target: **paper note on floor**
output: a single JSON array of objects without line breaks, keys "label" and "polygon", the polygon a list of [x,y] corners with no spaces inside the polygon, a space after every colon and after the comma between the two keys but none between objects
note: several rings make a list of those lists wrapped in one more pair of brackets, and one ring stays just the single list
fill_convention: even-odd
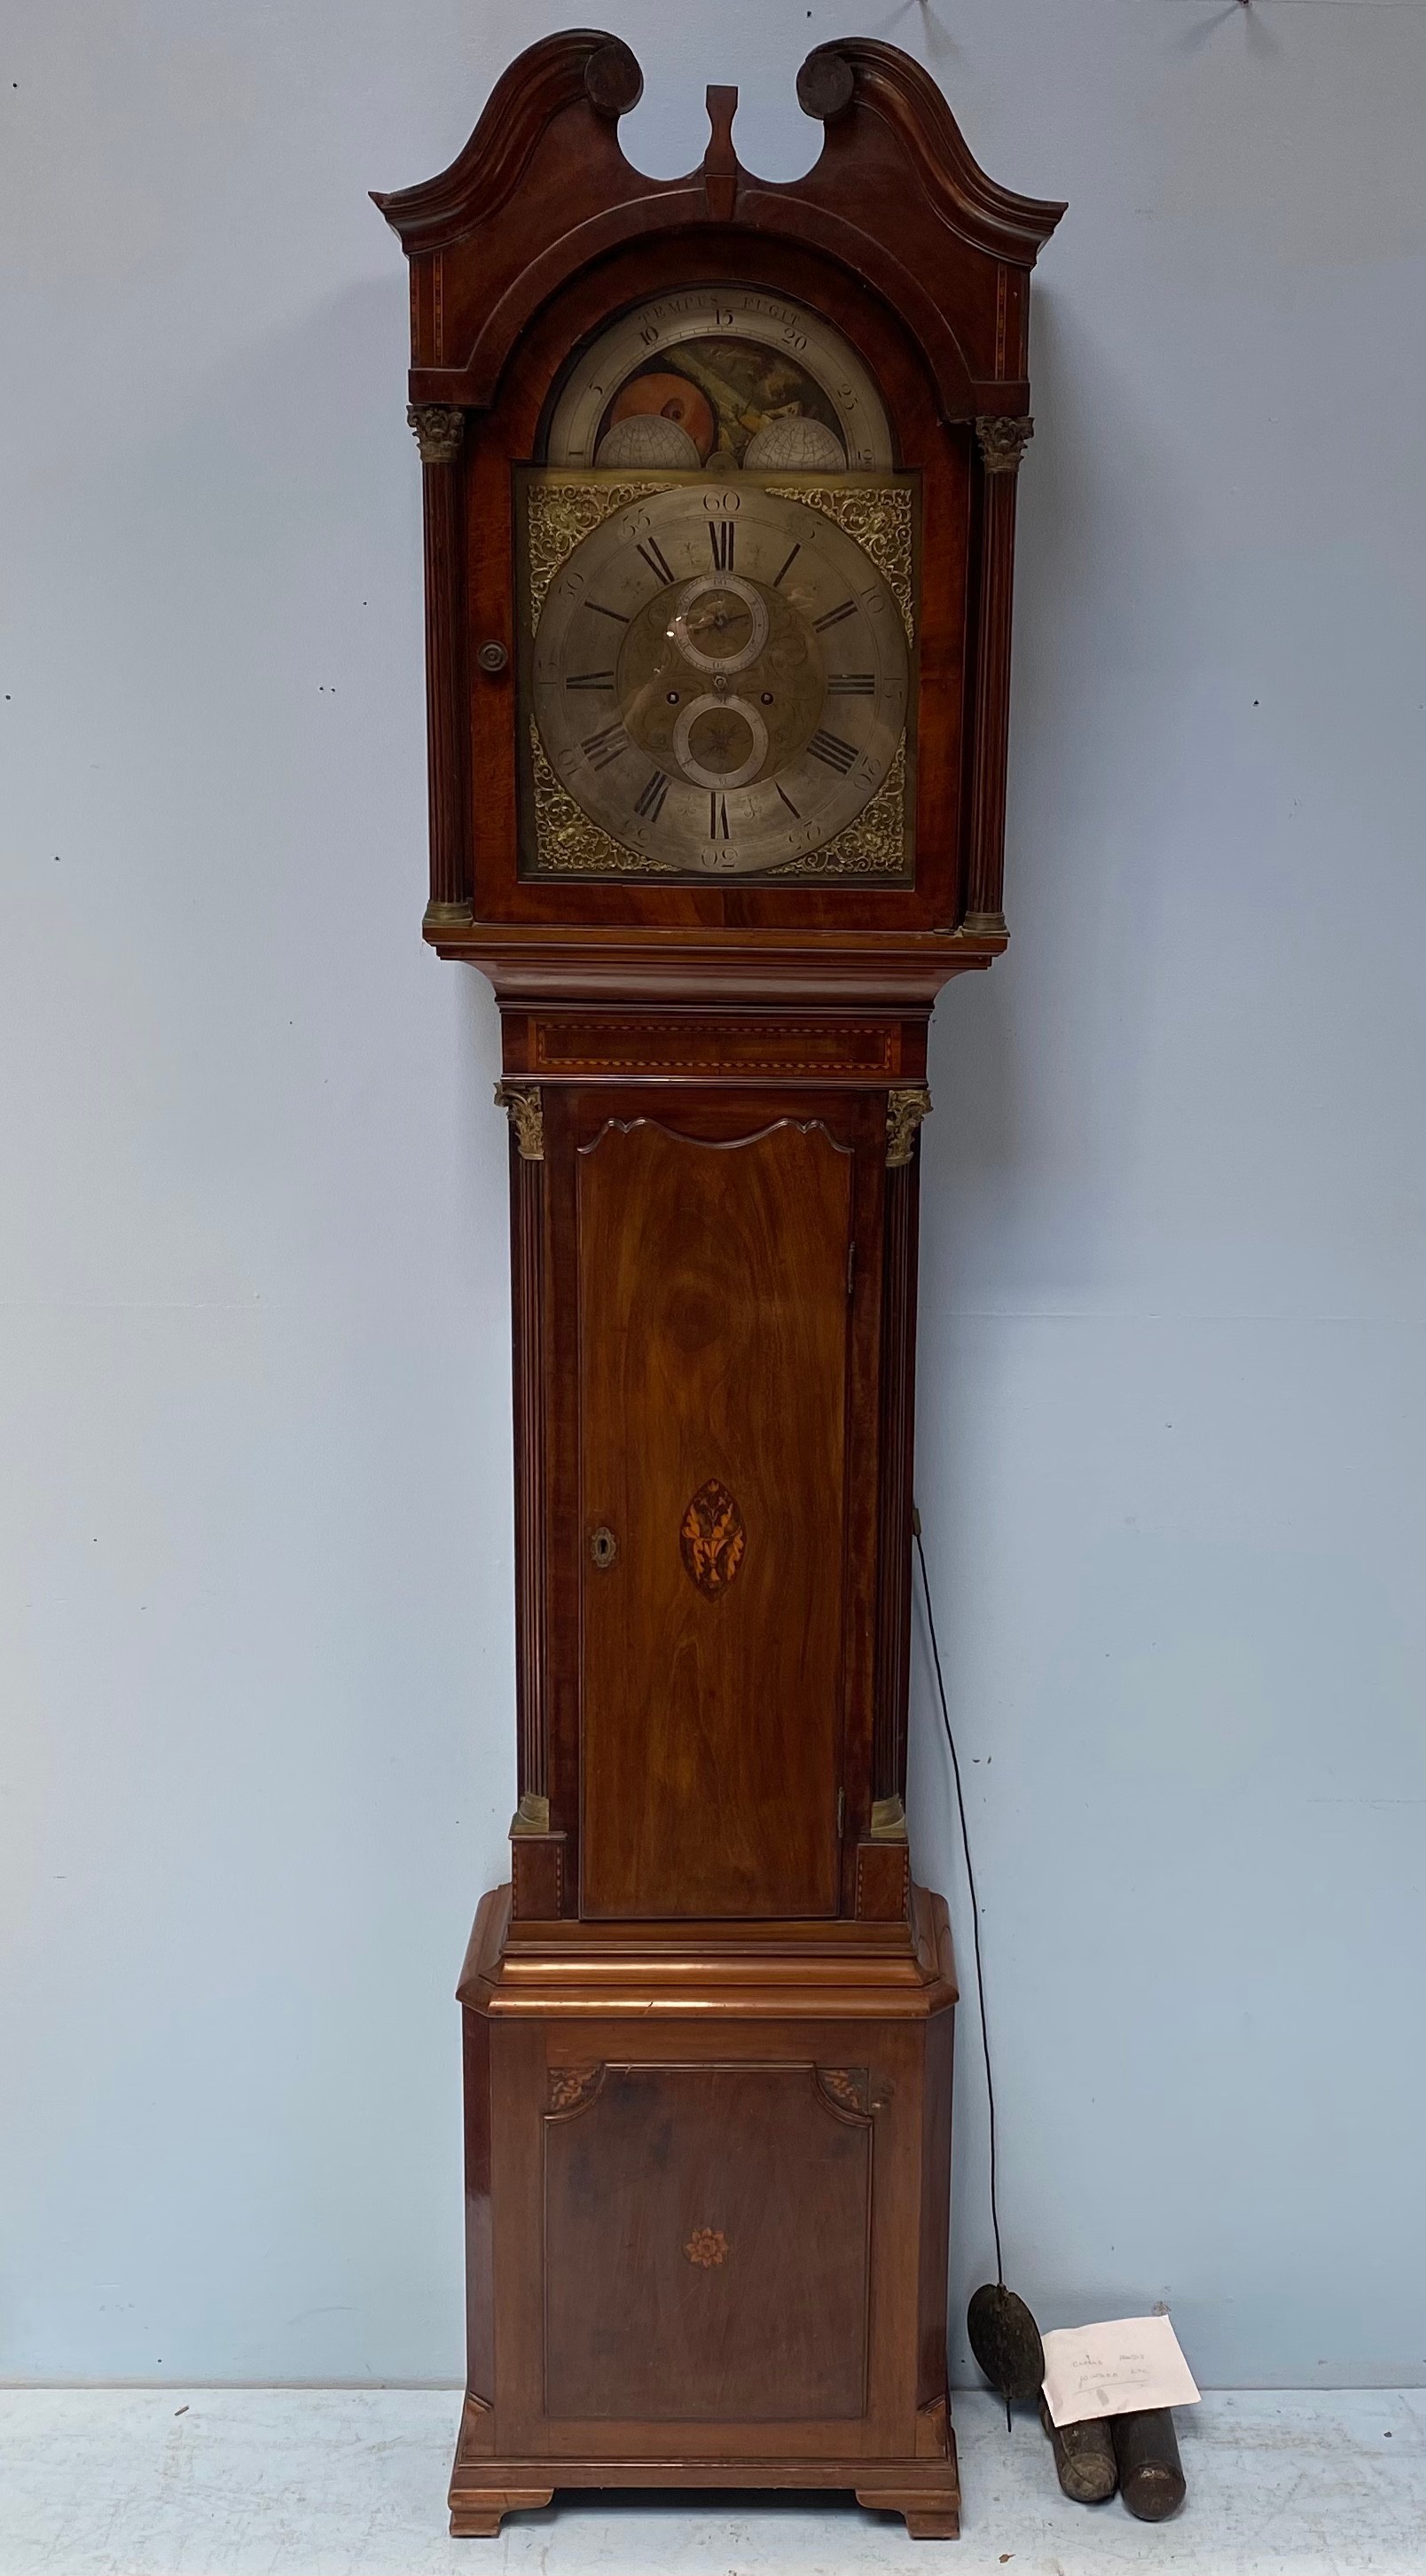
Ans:
[{"label": "paper note on floor", "polygon": [[1045,2361],[1044,2396],[1055,2427],[1104,2416],[1198,2402],[1199,2393],[1167,2316],[1147,2316],[1050,2331],[1042,2336]]}]

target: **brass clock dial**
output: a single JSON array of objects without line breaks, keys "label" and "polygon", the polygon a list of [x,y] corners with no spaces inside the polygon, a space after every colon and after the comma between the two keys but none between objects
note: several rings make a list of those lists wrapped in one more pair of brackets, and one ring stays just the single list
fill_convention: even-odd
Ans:
[{"label": "brass clock dial", "polygon": [[[845,526],[790,481],[765,482],[745,472],[720,481],[701,473],[651,477],[637,489],[602,476],[532,476],[525,497],[533,529],[543,500],[579,496],[597,523],[562,555],[537,599],[533,584],[527,602],[529,708],[549,771],[591,824],[655,873],[744,878],[806,860],[844,831],[885,784],[905,738],[910,660],[902,605],[876,564]],[[840,477],[874,509],[885,482]]]}]

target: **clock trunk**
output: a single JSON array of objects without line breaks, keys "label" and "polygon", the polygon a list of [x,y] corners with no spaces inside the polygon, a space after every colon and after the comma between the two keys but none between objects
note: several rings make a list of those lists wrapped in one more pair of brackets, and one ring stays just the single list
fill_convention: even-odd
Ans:
[{"label": "clock trunk", "polygon": [[579,1674],[582,1697],[581,1901],[589,1917],[829,1916],[838,1911],[846,1526],[854,1236],[853,1149],[820,1121],[759,1104],[696,1096],[628,1104],[632,1118],[582,1094],[575,1115],[592,1131],[576,1150],[581,1524],[586,1531]]}]

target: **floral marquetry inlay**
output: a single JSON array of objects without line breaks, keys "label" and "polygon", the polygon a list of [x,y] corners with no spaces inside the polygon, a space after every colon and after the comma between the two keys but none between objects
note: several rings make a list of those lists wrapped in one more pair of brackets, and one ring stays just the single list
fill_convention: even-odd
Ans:
[{"label": "floral marquetry inlay", "polygon": [[702,2227],[694,2230],[683,2249],[685,2257],[696,2268],[711,2269],[722,2265],[729,2250],[727,2238],[723,2231]]},{"label": "floral marquetry inlay", "polygon": [[602,2064],[568,2068],[551,2068],[548,2072],[548,2107],[551,2112],[567,2112],[591,2100],[602,2084],[604,2069]]},{"label": "floral marquetry inlay", "polygon": [[708,1598],[721,1597],[739,1572],[746,1548],[746,1529],[738,1502],[719,1479],[711,1478],[694,1494],[686,1510],[680,1531],[680,1550],[684,1567],[697,1588]]},{"label": "floral marquetry inlay", "polygon": [[864,2117],[868,2114],[868,2076],[866,2068],[821,2068],[816,2069],[816,2080],[825,2098],[841,2112]]}]

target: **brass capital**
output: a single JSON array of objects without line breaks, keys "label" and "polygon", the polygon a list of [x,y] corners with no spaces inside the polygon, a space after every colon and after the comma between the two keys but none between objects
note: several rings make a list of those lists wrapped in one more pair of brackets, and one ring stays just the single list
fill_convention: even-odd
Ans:
[{"label": "brass capital", "polygon": [[899,1794],[873,1802],[870,1820],[870,1840],[903,1843],[908,1840],[904,1804]]},{"label": "brass capital", "polygon": [[933,1108],[929,1088],[919,1087],[912,1089],[893,1089],[888,1092],[886,1124],[887,1144],[886,1163],[888,1170],[911,1164],[916,1130]]},{"label": "brass capital", "polygon": [[544,1157],[542,1098],[539,1088],[508,1085],[502,1082],[495,1086],[494,1097],[496,1106],[505,1109],[514,1132],[519,1153],[523,1160],[541,1161]]},{"label": "brass capital", "polygon": [[1033,432],[1033,420],[1030,416],[1016,417],[977,416],[975,428],[985,472],[991,474],[1016,472]]},{"label": "brass capital", "polygon": [[407,418],[417,443],[423,465],[450,464],[456,462],[462,443],[465,421],[464,411],[458,406],[435,404],[431,405],[408,405]]}]

